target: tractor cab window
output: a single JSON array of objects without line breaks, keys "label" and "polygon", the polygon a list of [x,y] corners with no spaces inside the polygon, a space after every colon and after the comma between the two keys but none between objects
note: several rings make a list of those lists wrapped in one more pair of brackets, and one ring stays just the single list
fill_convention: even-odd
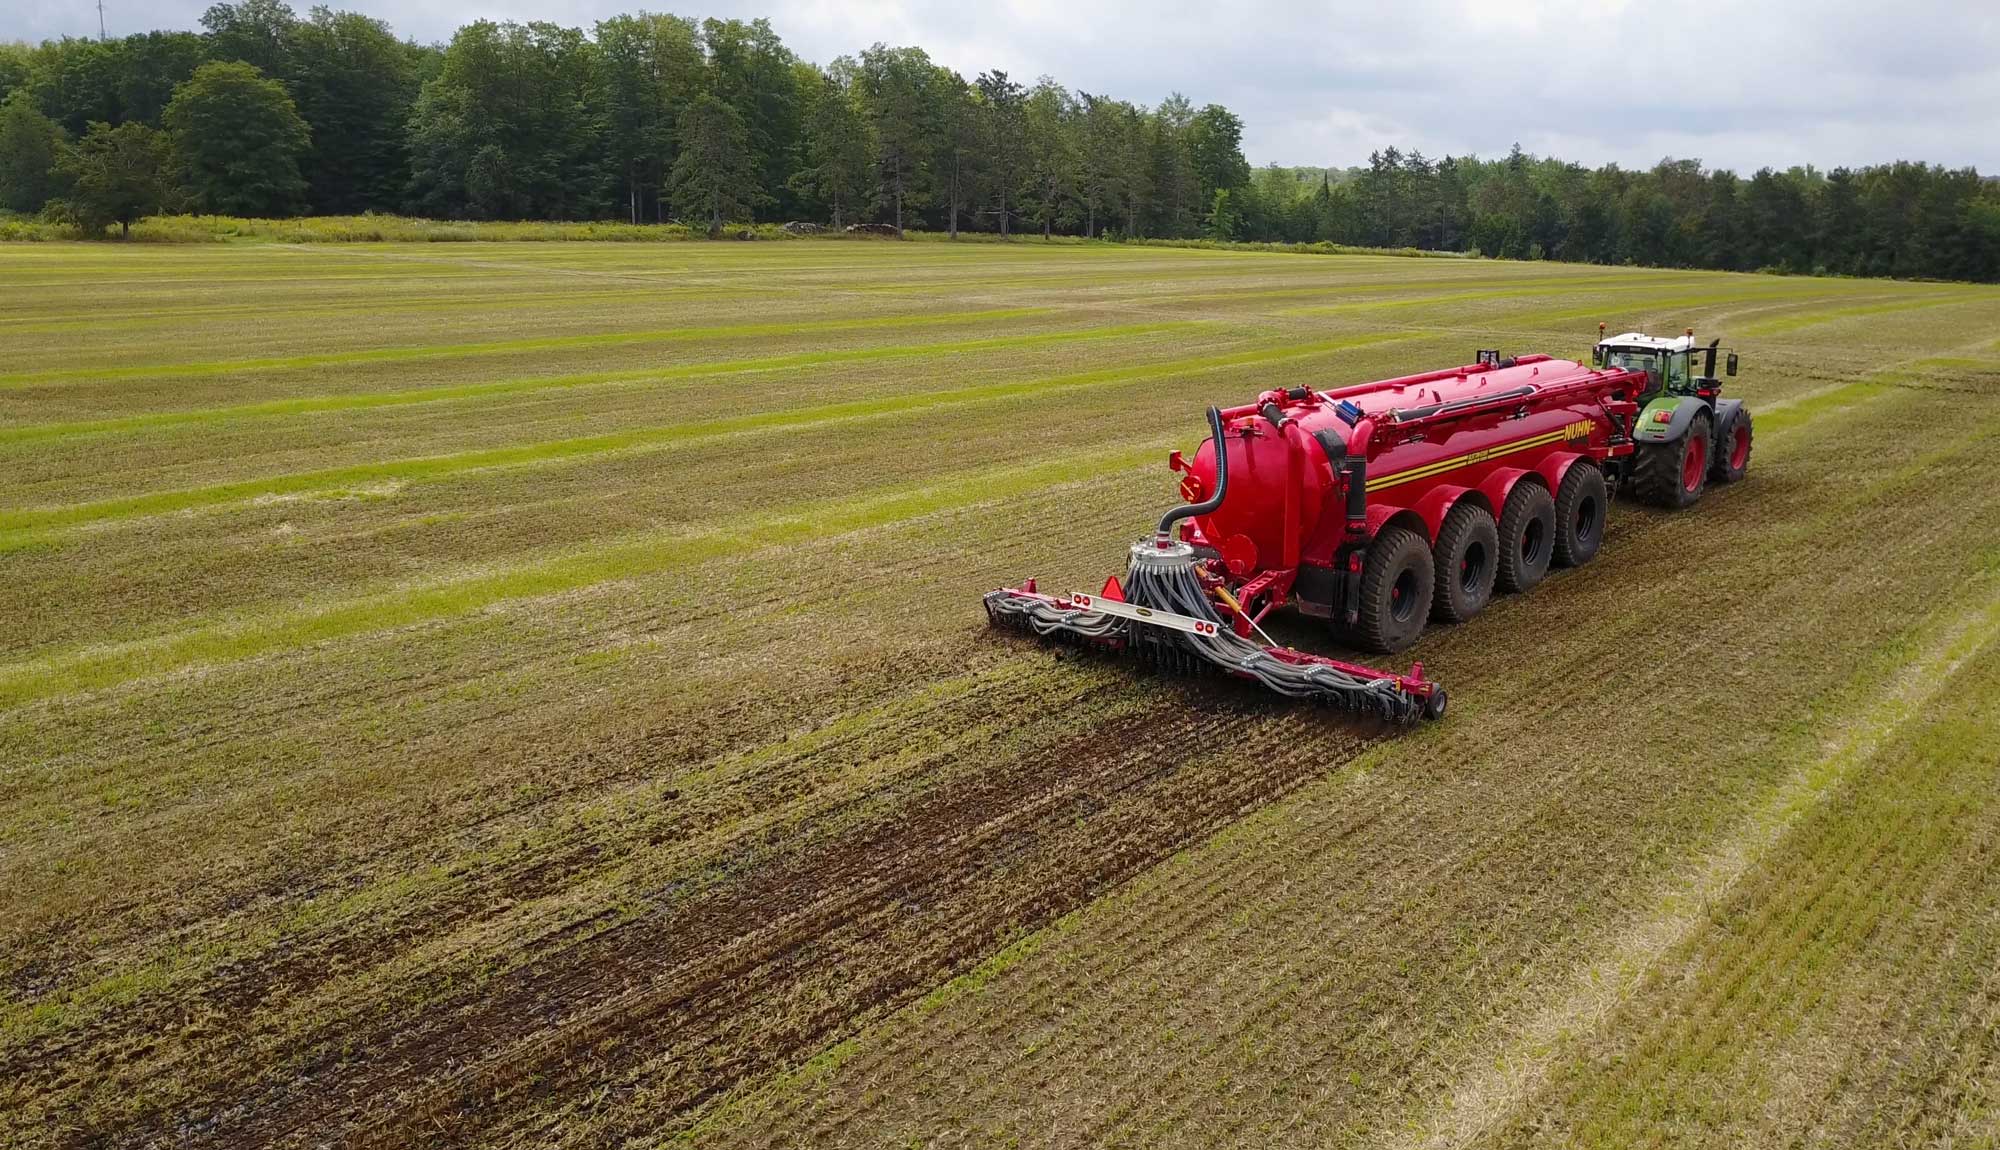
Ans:
[{"label": "tractor cab window", "polygon": [[1626,348],[1610,348],[1608,352],[1606,366],[1614,370],[1643,371],[1649,376],[1645,391],[1649,393],[1660,390],[1662,383],[1662,367],[1660,355],[1650,350]]},{"label": "tractor cab window", "polygon": [[1689,370],[1689,355],[1685,352],[1669,352],[1665,357],[1667,383],[1669,391],[1682,392],[1690,389]]}]

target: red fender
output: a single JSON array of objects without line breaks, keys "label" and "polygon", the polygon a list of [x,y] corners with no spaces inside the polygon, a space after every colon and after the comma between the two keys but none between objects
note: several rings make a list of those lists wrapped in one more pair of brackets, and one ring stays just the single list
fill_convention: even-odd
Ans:
[{"label": "red fender", "polygon": [[1469,493],[1470,489],[1460,486],[1439,484],[1410,509],[1423,520],[1428,537],[1435,542],[1445,516],[1458,499]]},{"label": "red fender", "polygon": [[1537,470],[1548,484],[1551,494],[1559,491],[1563,479],[1572,464],[1585,457],[1581,454],[1569,452],[1551,452],[1542,459],[1538,465]]},{"label": "red fender", "polygon": [[1428,528],[1420,516],[1407,507],[1377,503],[1372,503],[1367,507],[1366,520],[1366,536],[1371,540],[1394,519],[1400,518],[1411,521],[1412,528],[1423,529]]},{"label": "red fender", "polygon": [[1531,473],[1520,468],[1499,468],[1488,476],[1478,489],[1486,499],[1497,519],[1504,510],[1512,491],[1519,481]]}]

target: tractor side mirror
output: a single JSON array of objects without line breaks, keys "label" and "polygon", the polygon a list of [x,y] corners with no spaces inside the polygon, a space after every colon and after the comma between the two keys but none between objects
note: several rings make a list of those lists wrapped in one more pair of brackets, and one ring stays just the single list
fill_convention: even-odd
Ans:
[{"label": "tractor side mirror", "polygon": [[1592,355],[1592,361],[1593,365],[1600,367],[1604,366],[1606,359],[1606,349],[1602,344],[1593,346]]},{"label": "tractor side mirror", "polygon": [[1728,354],[1725,364],[1725,370],[1728,377],[1735,377],[1738,373],[1739,359],[1738,354],[1732,351]]}]

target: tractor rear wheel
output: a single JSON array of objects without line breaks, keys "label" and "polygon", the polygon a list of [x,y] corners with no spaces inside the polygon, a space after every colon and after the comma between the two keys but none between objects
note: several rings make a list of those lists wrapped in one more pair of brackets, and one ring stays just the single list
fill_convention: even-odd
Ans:
[{"label": "tractor rear wheel", "polygon": [[1669,509],[1683,509],[1695,503],[1706,489],[1712,440],[1712,420],[1704,410],[1694,417],[1681,439],[1667,443],[1641,445],[1635,455],[1634,488],[1639,498],[1646,503]]},{"label": "tractor rear wheel", "polygon": [[1369,545],[1361,579],[1356,637],[1361,646],[1377,653],[1393,653],[1407,648],[1421,634],[1429,615],[1432,600],[1434,575],[1431,547],[1422,535],[1402,527],[1387,527],[1380,531]]},{"label": "tractor rear wheel", "polygon": [[1553,557],[1556,518],[1554,499],[1540,482],[1524,480],[1517,483],[1505,502],[1498,527],[1499,557],[1496,584],[1501,591],[1525,592],[1541,581],[1546,574]]},{"label": "tractor rear wheel", "polygon": [[1555,533],[1553,559],[1556,564],[1567,567],[1579,566],[1591,560],[1601,547],[1606,517],[1607,489],[1601,472],[1593,464],[1579,461],[1572,464],[1565,475],[1555,498]]},{"label": "tractor rear wheel", "polygon": [[1741,480],[1747,472],[1754,437],[1751,413],[1746,409],[1740,409],[1729,424],[1722,429],[1716,440],[1709,475],[1711,482],[1732,483]]},{"label": "tractor rear wheel", "polygon": [[1434,589],[1431,617],[1441,623],[1461,623],[1479,612],[1491,597],[1498,565],[1499,535],[1493,516],[1485,508],[1469,502],[1460,502],[1447,514],[1441,526],[1435,546]]}]

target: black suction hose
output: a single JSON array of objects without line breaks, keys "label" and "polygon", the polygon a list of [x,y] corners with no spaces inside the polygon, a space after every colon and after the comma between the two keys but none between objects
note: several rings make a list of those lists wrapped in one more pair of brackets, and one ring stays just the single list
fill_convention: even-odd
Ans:
[{"label": "black suction hose", "polygon": [[1213,495],[1203,502],[1176,507],[1163,516],[1157,530],[1158,538],[1163,541],[1169,538],[1173,527],[1179,520],[1210,514],[1220,507],[1226,494],[1228,476],[1223,425],[1218,408],[1212,406],[1207,409],[1207,417],[1210,426],[1216,464],[1215,487]]}]

